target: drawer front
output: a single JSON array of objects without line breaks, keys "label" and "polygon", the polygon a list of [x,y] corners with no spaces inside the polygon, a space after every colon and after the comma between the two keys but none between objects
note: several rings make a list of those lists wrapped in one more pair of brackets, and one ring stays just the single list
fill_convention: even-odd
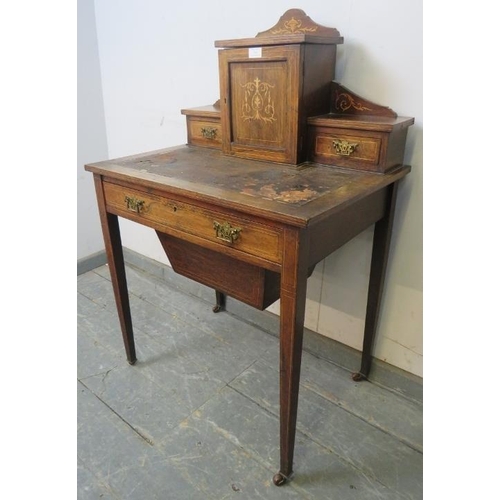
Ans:
[{"label": "drawer front", "polygon": [[222,141],[220,120],[216,121],[194,117],[187,117],[188,141],[191,144],[208,147],[217,148],[221,148]]},{"label": "drawer front", "polygon": [[137,221],[146,220],[154,227],[166,232],[166,227],[227,247],[277,263],[281,261],[282,238],[281,233],[278,229],[227,213],[216,210],[211,210],[165,197],[146,193],[107,182],[104,182],[104,191],[107,206],[113,208],[115,213]]},{"label": "drawer front", "polygon": [[346,134],[345,130],[326,129],[321,129],[313,132],[313,161],[317,161],[340,166],[353,167],[358,167],[370,170],[377,170],[380,159],[382,140],[380,137],[372,137],[359,134],[354,131]]}]

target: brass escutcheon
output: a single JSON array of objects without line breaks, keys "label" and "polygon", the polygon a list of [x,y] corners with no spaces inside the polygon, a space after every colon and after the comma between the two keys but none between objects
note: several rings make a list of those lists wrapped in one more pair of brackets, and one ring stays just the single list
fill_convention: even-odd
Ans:
[{"label": "brass escutcheon", "polygon": [[214,127],[202,127],[201,129],[201,133],[203,137],[210,140],[214,140],[216,137],[217,133],[217,129]]},{"label": "brass escutcheon", "polygon": [[221,240],[233,244],[239,237],[242,228],[232,227],[229,222],[220,223],[214,220],[213,225],[216,233],[216,237]]},{"label": "brass escutcheon", "polygon": [[144,206],[145,201],[143,200],[138,199],[134,197],[125,196],[125,202],[128,210],[133,211],[137,213],[140,213]]},{"label": "brass escutcheon", "polygon": [[345,156],[350,156],[355,150],[358,145],[358,143],[350,143],[346,140],[342,140],[334,139],[332,142],[332,146],[337,154],[339,154]]}]

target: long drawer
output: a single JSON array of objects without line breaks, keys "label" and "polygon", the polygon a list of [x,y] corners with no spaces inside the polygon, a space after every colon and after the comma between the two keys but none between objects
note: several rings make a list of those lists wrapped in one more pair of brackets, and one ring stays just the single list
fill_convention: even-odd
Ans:
[{"label": "long drawer", "polygon": [[179,201],[170,197],[160,196],[115,184],[110,182],[104,182],[104,192],[107,206],[113,208],[117,214],[138,221],[145,220],[151,222],[151,226],[164,231],[169,227],[181,232],[206,240],[226,248],[230,247],[235,250],[277,263],[281,262],[282,246],[282,233],[279,228],[268,226],[243,217],[217,210],[212,210],[189,203]]}]

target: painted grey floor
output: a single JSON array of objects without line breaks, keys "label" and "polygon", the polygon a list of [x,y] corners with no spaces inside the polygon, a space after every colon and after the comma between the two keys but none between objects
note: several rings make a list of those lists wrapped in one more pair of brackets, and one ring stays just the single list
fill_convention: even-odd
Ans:
[{"label": "painted grey floor", "polygon": [[210,304],[131,266],[126,266],[138,356],[136,366],[130,366],[126,361],[107,267],[103,266],[78,276],[78,498],[84,500],[97,499],[259,499],[418,499],[422,498],[422,403],[370,382],[353,383],[348,371],[304,351],[300,393],[294,479],[281,488],[274,487],[271,480],[279,465],[278,374],[278,338],[226,312],[213,314]]}]

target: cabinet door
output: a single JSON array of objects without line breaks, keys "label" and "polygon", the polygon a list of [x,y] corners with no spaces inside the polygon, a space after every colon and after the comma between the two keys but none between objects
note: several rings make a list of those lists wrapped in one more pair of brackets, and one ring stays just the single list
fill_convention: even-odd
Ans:
[{"label": "cabinet door", "polygon": [[221,111],[222,141],[224,153],[243,157],[289,163],[295,163],[297,155],[298,119],[298,99],[300,92],[300,45],[286,45],[256,48],[227,49],[219,51],[221,95]]}]

